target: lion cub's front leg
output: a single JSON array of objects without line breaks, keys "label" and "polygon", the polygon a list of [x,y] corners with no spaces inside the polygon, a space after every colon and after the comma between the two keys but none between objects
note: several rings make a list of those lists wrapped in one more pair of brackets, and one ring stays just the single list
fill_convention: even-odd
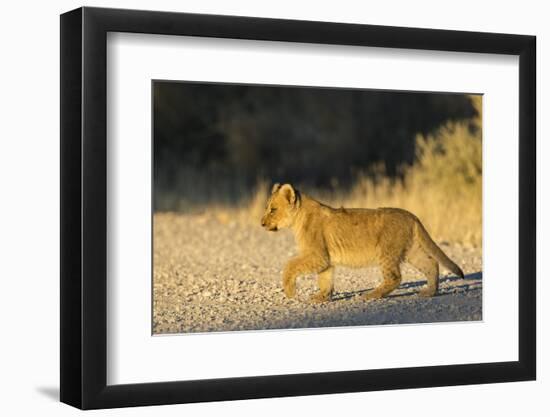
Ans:
[{"label": "lion cub's front leg", "polygon": [[311,302],[323,302],[330,301],[332,296],[333,290],[333,275],[334,267],[331,266],[318,274],[318,279],[319,291],[310,298]]},{"label": "lion cub's front leg", "polygon": [[312,255],[300,255],[290,260],[285,267],[283,273],[283,287],[285,294],[288,298],[292,298],[295,296],[296,288],[296,280],[300,275],[320,273],[329,267],[327,260],[320,256]]}]

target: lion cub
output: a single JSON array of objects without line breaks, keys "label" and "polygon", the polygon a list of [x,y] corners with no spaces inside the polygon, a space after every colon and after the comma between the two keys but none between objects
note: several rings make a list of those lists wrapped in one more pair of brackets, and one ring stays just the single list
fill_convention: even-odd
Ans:
[{"label": "lion cub", "polygon": [[381,269],[383,276],[382,284],[365,295],[366,300],[384,297],[399,286],[401,281],[400,264],[406,262],[412,265],[427,277],[427,287],[419,293],[424,296],[434,296],[438,291],[439,263],[455,274],[464,277],[463,272],[433,241],[417,217],[405,210],[393,208],[365,209],[335,209],[318,202],[295,189],[289,184],[274,184],[261,223],[268,231],[276,231],[281,228],[289,228],[293,231],[299,250],[299,255],[289,260],[283,271],[283,285],[286,296],[292,298],[295,294],[297,277],[306,274],[318,274],[319,292],[312,297],[312,301],[330,301],[333,290],[333,271],[335,266],[362,267],[376,265]]}]

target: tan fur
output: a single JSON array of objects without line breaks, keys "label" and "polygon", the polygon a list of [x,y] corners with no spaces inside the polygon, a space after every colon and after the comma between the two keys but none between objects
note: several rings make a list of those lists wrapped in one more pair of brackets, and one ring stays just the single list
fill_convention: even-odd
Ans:
[{"label": "tan fur", "polygon": [[271,231],[275,231],[281,228],[289,228],[293,231],[298,247],[299,255],[289,260],[283,271],[283,287],[287,297],[294,297],[297,277],[307,274],[318,274],[319,292],[312,297],[312,301],[327,301],[331,299],[333,288],[333,274],[334,266],[362,267],[377,266],[381,269],[383,276],[382,284],[365,295],[366,300],[384,297],[399,286],[401,281],[400,264],[407,261],[427,277],[427,287],[419,293],[424,296],[433,296],[438,292],[439,264],[463,278],[463,271],[451,260],[444,253],[431,238],[417,217],[405,210],[394,208],[364,209],[333,208],[323,204],[297,191],[289,184],[275,184],[266,206],[266,210],[262,218],[262,226]]}]

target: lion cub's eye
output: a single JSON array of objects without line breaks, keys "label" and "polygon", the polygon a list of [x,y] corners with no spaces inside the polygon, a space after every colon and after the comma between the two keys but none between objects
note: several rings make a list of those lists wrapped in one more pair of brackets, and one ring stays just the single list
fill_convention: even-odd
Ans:
[{"label": "lion cub's eye", "polygon": [[277,208],[273,207],[270,209],[270,213],[272,213],[276,212]]}]

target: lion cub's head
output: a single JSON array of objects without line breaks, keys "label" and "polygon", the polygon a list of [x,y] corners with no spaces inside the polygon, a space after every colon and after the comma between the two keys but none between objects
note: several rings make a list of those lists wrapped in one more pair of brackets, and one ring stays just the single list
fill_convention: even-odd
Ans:
[{"label": "lion cub's head", "polygon": [[265,211],[261,221],[261,225],[270,231],[276,231],[281,228],[290,227],[292,224],[299,205],[299,196],[297,191],[289,184],[279,185],[281,184],[275,183],[272,188],[271,194],[267,202]]}]

